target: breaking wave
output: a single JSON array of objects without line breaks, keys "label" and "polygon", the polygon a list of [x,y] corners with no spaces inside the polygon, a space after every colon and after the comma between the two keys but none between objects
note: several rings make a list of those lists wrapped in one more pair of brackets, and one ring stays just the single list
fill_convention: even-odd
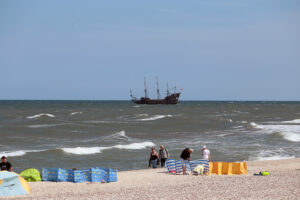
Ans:
[{"label": "breaking wave", "polygon": [[116,145],[108,147],[84,147],[66,148],[62,148],[60,149],[67,153],[79,155],[87,155],[91,154],[102,153],[102,150],[106,150],[115,148],[120,149],[136,150],[143,149],[147,147],[155,146],[155,144],[151,142],[143,142],[139,143],[134,143],[123,145]]},{"label": "breaking wave", "polygon": [[54,118],[55,116],[51,114],[47,113],[42,113],[35,115],[26,117],[26,118],[31,119],[40,118],[45,116],[48,117]]},{"label": "breaking wave", "polygon": [[64,125],[66,124],[39,124],[35,125],[29,125],[25,127],[34,128],[45,128],[59,126]]},{"label": "breaking wave", "polygon": [[86,155],[100,153],[102,152],[100,151],[106,148],[102,147],[77,147],[75,148],[62,148],[63,151],[67,153],[81,155]]},{"label": "breaking wave", "polygon": [[143,149],[147,147],[151,147],[156,145],[155,144],[151,142],[143,142],[139,143],[133,143],[125,145],[117,145],[113,146],[113,148],[124,149],[134,150]]},{"label": "breaking wave", "polygon": [[300,124],[300,119],[296,119],[289,121],[284,121],[280,123],[290,124],[288,123],[293,124]]},{"label": "breaking wave", "polygon": [[249,160],[256,160],[260,161],[269,160],[275,160],[288,159],[295,158],[295,156],[291,156],[286,154],[287,153],[282,150],[284,149],[279,149],[277,150],[266,150],[260,151],[257,155],[253,156],[250,157]]},{"label": "breaking wave", "polygon": [[263,130],[268,134],[276,133],[280,133],[283,137],[285,139],[292,142],[300,142],[300,125],[284,125],[280,124],[270,125],[264,125],[258,124],[254,122],[252,122],[249,124],[255,128]]},{"label": "breaking wave", "polygon": [[142,119],[138,119],[138,121],[151,121],[160,119],[168,117],[172,117],[172,115],[154,115],[154,116],[147,118]]},{"label": "breaking wave", "polygon": [[10,157],[14,157],[23,156],[27,153],[38,152],[45,151],[43,150],[19,150],[17,151],[5,151],[1,153],[0,154],[1,158],[3,156]]},{"label": "breaking wave", "polygon": [[82,112],[74,112],[70,113],[71,116],[76,115],[82,114]]}]

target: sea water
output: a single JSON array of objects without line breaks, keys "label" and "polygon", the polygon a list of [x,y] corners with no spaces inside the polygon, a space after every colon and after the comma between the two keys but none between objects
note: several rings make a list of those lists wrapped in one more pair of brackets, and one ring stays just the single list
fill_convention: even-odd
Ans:
[{"label": "sea water", "polygon": [[40,169],[44,167],[76,168],[101,167],[106,167],[124,170],[147,168],[152,145],[158,149],[161,143],[168,149],[171,158],[179,159],[179,155],[184,148],[189,147],[195,149],[191,159],[201,159],[201,149],[204,144],[211,152],[212,161],[274,160],[272,159],[292,158],[300,156],[300,102],[227,102],[183,101],[176,105],[137,105],[127,101],[0,101],[0,154],[7,156],[16,171],[31,167]]}]

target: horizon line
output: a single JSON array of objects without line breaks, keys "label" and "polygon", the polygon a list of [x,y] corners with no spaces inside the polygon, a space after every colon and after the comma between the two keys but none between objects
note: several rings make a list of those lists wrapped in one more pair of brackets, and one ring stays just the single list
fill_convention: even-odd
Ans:
[{"label": "horizon line", "polygon": [[[117,99],[119,100],[113,99],[108,100],[102,99],[0,99],[0,101],[127,101],[131,102],[131,100],[127,100]],[[182,102],[200,102],[198,101],[203,102],[300,102],[300,100],[180,100],[179,103]]]}]

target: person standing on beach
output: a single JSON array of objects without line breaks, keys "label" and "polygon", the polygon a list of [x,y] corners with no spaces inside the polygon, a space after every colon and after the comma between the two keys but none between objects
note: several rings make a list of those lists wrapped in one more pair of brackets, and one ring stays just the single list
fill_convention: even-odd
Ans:
[{"label": "person standing on beach", "polygon": [[211,162],[211,158],[210,151],[205,147],[207,146],[203,146],[202,153],[202,159],[205,159],[209,161],[210,162]]},{"label": "person standing on beach", "polygon": [[151,150],[150,156],[149,163],[148,167],[150,167],[152,163],[152,167],[154,168],[158,167],[156,166],[159,165],[159,156],[155,149],[155,147],[152,147]]},{"label": "person standing on beach", "polygon": [[12,169],[12,165],[8,162],[7,163],[7,158],[4,156],[2,156],[0,165],[1,171],[5,171],[3,170],[10,171],[11,173]]},{"label": "person standing on beach", "polygon": [[165,165],[165,163],[169,156],[168,150],[162,145],[160,145],[159,156],[160,161],[161,163],[161,167],[164,167]]},{"label": "person standing on beach", "polygon": [[190,156],[193,152],[193,149],[189,148],[185,148],[182,152],[180,157],[181,159],[183,174],[184,175],[188,174],[186,172],[186,165],[189,160],[190,162]]}]

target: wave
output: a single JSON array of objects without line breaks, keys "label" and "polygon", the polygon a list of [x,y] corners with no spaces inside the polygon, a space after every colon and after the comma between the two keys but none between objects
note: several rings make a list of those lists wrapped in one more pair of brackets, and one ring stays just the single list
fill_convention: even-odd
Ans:
[{"label": "wave", "polygon": [[288,123],[295,124],[300,124],[300,119],[293,119],[295,120],[287,121],[283,121],[280,123],[290,124]]},{"label": "wave", "polygon": [[1,153],[0,154],[1,158],[3,156],[10,157],[14,157],[23,156],[27,153],[37,152],[46,151],[44,150],[19,150],[15,151],[10,151],[12,152],[8,151],[5,151]]},{"label": "wave", "polygon": [[75,115],[82,114],[82,112],[74,112],[70,113],[71,116]]},{"label": "wave", "polygon": [[106,148],[104,147],[77,147],[73,148],[62,148],[60,149],[67,153],[79,155],[87,155],[92,154],[101,153],[102,150]]},{"label": "wave", "polygon": [[115,133],[109,136],[106,136],[110,138],[123,139],[123,138],[130,139],[126,134],[126,133],[123,129],[122,131]]},{"label": "wave", "polygon": [[53,118],[56,117],[54,115],[47,113],[42,113],[35,115],[26,117],[26,118],[31,119],[40,118],[45,116]]},{"label": "wave", "polygon": [[66,124],[39,124],[35,125],[29,125],[25,127],[34,128],[45,128],[59,126],[64,125]]},{"label": "wave", "polygon": [[260,125],[253,122],[249,123],[255,128],[263,130],[267,133],[269,134],[276,133],[280,133],[283,137],[285,139],[292,142],[300,142],[300,126],[298,125],[281,125],[283,124],[277,125],[279,124],[273,125]]},{"label": "wave", "polygon": [[86,155],[93,154],[102,153],[102,150],[106,150],[115,148],[120,149],[136,150],[143,149],[147,147],[155,146],[155,144],[151,142],[143,142],[139,143],[134,143],[123,145],[116,145],[108,147],[84,147],[66,148],[62,148],[60,149],[67,153],[79,155]]},{"label": "wave", "polygon": [[266,150],[260,151],[257,155],[253,156],[251,156],[249,160],[256,160],[260,161],[267,160],[277,160],[288,159],[295,158],[295,156],[293,156],[286,154],[287,153],[282,150],[284,149],[279,149],[277,150]]},{"label": "wave", "polygon": [[139,117],[148,117],[150,115],[146,114],[137,114],[134,116]]},{"label": "wave", "polygon": [[259,157],[256,159],[260,161],[269,160],[275,160],[290,159],[295,158],[295,156],[287,156],[277,155],[273,155],[275,156],[265,157]]},{"label": "wave", "polygon": [[113,146],[113,148],[124,149],[134,150],[143,149],[147,147],[151,147],[156,145],[155,144],[151,142],[143,142],[139,143],[133,143],[125,145],[117,145]]},{"label": "wave", "polygon": [[168,117],[172,117],[172,115],[154,115],[154,116],[147,118],[142,119],[138,119],[138,121],[151,121],[160,119]]}]

